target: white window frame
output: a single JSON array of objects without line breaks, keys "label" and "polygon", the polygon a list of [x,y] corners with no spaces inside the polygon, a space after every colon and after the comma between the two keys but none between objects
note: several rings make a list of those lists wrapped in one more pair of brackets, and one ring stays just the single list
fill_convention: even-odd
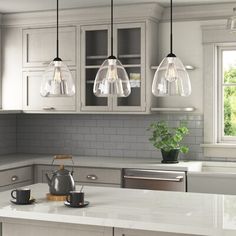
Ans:
[{"label": "white window frame", "polygon": [[204,151],[204,156],[209,157],[213,157],[236,158],[236,142],[228,142],[219,138],[222,133],[220,134],[219,125],[223,118],[218,116],[219,112],[219,52],[219,48],[228,47],[234,47],[236,44],[236,35],[227,30],[225,25],[209,26],[202,26],[203,52],[203,61],[204,69],[203,67],[204,89],[204,144],[200,145],[202,146]]},{"label": "white window frame", "polygon": [[[232,50],[236,51],[236,41],[235,44],[231,46],[219,46],[218,49],[218,76],[217,74],[218,80],[218,142],[221,143],[236,143],[236,136],[224,136],[224,110],[223,91],[225,86],[224,82],[223,67],[223,52],[226,51],[232,51]],[[236,87],[236,86],[235,82],[234,84],[228,84],[228,86],[233,85]]]}]

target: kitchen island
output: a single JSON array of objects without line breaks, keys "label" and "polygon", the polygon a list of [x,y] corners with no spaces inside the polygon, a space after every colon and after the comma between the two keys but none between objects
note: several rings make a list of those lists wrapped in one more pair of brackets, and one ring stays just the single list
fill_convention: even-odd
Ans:
[{"label": "kitchen island", "polygon": [[208,194],[203,194],[176,192],[125,189],[84,186],[85,200],[91,202],[86,208],[72,208],[64,206],[64,202],[57,202],[47,201],[45,197],[49,187],[45,184],[36,184],[29,187],[32,189],[32,196],[37,199],[35,203],[31,205],[15,205],[10,202],[10,191],[0,192],[0,216],[2,224],[2,236],[37,236],[41,235],[48,236],[55,235],[60,236],[64,235],[71,236],[113,236],[156,235],[160,236],[195,235],[210,235],[214,236],[223,235],[236,235],[236,196]]}]

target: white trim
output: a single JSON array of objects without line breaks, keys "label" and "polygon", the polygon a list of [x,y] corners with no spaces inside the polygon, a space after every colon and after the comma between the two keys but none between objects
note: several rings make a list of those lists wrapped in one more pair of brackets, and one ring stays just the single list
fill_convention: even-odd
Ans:
[{"label": "white trim", "polygon": [[[110,18],[109,11],[109,7],[98,7],[94,8],[86,8],[74,9],[60,10],[60,25],[67,24],[83,24],[98,23],[98,19],[101,24],[109,22]],[[133,19],[132,21],[138,20],[151,19],[157,21],[161,19],[163,8],[156,3],[144,3],[146,4],[120,5],[116,6],[114,12],[114,21],[125,22],[129,19]],[[46,25],[55,24],[55,17],[56,11],[42,11],[38,12],[19,13],[11,14],[7,14],[3,15],[3,19],[2,26],[13,27],[19,26],[24,27],[29,27],[37,25]]]},{"label": "white trim", "polygon": [[[232,15],[233,13],[233,8],[235,7],[235,3],[224,3],[220,4],[206,4],[202,5],[186,6],[175,6],[173,10],[173,17],[174,21],[178,21],[201,20],[211,20],[222,19],[226,19]],[[166,21],[170,19],[169,12],[170,12],[169,8],[165,8],[163,12],[162,20],[160,21]]]},{"label": "white trim", "polygon": [[204,152],[204,156],[213,157],[223,157],[232,158],[236,158],[236,144],[229,144],[223,143],[225,144],[202,144],[201,147],[203,148]]}]

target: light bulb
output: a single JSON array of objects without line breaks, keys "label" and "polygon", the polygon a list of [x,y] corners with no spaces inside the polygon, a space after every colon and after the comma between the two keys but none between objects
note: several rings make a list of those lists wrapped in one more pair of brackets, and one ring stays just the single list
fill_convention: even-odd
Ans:
[{"label": "light bulb", "polygon": [[75,87],[73,79],[71,73],[66,65],[66,64],[61,61],[53,60],[50,64],[43,76],[43,79],[41,85],[40,94],[45,97],[52,96],[56,97],[57,96],[73,96],[75,93]]},{"label": "light bulb", "polygon": [[176,80],[177,78],[178,80],[178,73],[176,67],[176,66],[173,61],[171,57],[169,60],[168,66],[167,64],[167,69],[165,75],[166,80],[170,82],[172,82]]}]

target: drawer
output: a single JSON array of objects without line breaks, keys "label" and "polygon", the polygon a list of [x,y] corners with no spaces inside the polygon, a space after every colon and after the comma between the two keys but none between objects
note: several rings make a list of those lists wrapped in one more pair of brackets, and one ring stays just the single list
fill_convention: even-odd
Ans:
[{"label": "drawer", "polygon": [[14,184],[22,182],[25,182],[33,179],[33,167],[31,166],[25,166],[27,167],[18,168],[14,169],[6,170],[0,172],[0,186],[5,186]]},{"label": "drawer", "polygon": [[76,182],[80,182],[97,183],[118,184],[121,185],[121,171],[120,169],[96,168],[91,168],[79,167],[74,169],[74,178]]}]

